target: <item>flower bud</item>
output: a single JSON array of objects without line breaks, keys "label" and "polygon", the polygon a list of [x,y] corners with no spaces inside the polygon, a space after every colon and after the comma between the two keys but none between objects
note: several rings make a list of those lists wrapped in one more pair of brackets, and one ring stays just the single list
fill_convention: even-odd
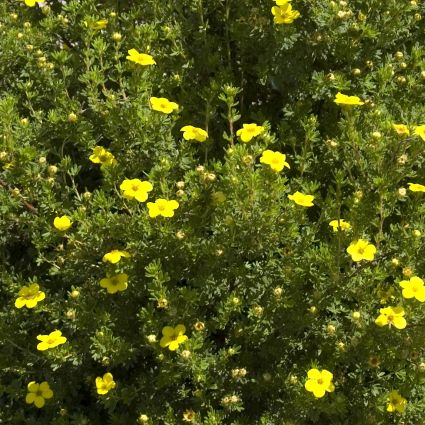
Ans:
[{"label": "flower bud", "polygon": [[68,115],[68,122],[71,123],[76,123],[78,120],[78,118],[76,114],[72,112]]},{"label": "flower bud", "polygon": [[181,353],[181,357],[185,358],[183,359],[187,359],[191,356],[191,352],[188,350],[183,350]]},{"label": "flower bud", "polygon": [[401,60],[405,57],[404,56],[403,52],[399,51],[397,51],[394,55],[395,59],[400,60]]},{"label": "flower bud", "polygon": [[182,240],[184,239],[186,235],[184,231],[180,230],[176,232],[176,237],[178,240]]},{"label": "flower bud", "polygon": [[402,272],[403,276],[407,277],[411,277],[413,275],[413,271],[410,267],[406,267],[404,268],[403,268]]},{"label": "flower bud", "polygon": [[43,156],[39,158],[38,161],[40,165],[43,165],[47,162],[46,157]]},{"label": "flower bud", "polygon": [[179,181],[176,183],[176,187],[179,189],[184,189],[185,185],[185,182],[183,181]]},{"label": "flower bud", "polygon": [[144,424],[148,422],[149,421],[149,417],[147,415],[143,414],[141,414],[138,419],[139,424]]},{"label": "flower bud", "polygon": [[361,70],[358,68],[356,68],[352,70],[352,74],[355,76],[359,76],[361,74]]},{"label": "flower bud", "polygon": [[77,290],[73,290],[70,295],[71,297],[75,299],[79,297],[80,296],[80,292]]},{"label": "flower bud", "polygon": [[371,135],[374,140],[379,140],[382,136],[382,134],[378,131],[373,131]]},{"label": "flower bud", "polygon": [[194,325],[194,329],[199,332],[203,331],[205,328],[205,324],[203,322],[199,321],[197,321]]},{"label": "flower bud", "polygon": [[176,196],[181,198],[181,196],[182,198],[185,194],[184,190],[179,190],[176,192]]},{"label": "flower bud", "polygon": [[275,288],[274,288],[273,292],[276,297],[276,298],[280,298],[283,292],[283,289],[281,287],[277,287]]},{"label": "flower bud", "polygon": [[421,232],[419,230],[415,229],[412,233],[414,237],[419,237],[421,236]]},{"label": "flower bud", "polygon": [[54,165],[50,165],[48,168],[48,173],[51,177],[52,176],[56,174],[58,170],[57,166]]},{"label": "flower bud", "polygon": [[152,344],[152,343],[156,343],[157,342],[157,338],[156,335],[152,334],[151,334],[146,337],[148,342]]},{"label": "flower bud", "polygon": [[116,42],[118,42],[122,40],[122,36],[121,33],[117,32],[114,32],[112,35],[112,40]]},{"label": "flower bud", "polygon": [[88,191],[87,191],[83,193],[83,197],[85,200],[89,200],[92,196],[92,193]]},{"label": "flower bud", "polygon": [[330,324],[328,324],[326,329],[328,334],[332,334],[331,335],[335,333],[336,331],[336,327],[334,325]]},{"label": "flower bud", "polygon": [[356,321],[360,320],[361,316],[361,313],[358,311],[354,311],[352,314],[352,319]]},{"label": "flower bud", "polygon": [[160,298],[157,303],[157,307],[162,309],[166,309],[168,306],[168,300],[165,298]]},{"label": "flower bud", "polygon": [[399,266],[400,263],[398,259],[396,258],[392,258],[391,261],[391,265],[395,267]]}]

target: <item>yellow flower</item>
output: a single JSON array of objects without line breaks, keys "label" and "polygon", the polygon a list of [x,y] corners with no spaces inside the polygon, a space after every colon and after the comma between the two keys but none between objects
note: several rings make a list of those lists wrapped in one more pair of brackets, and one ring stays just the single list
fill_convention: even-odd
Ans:
[{"label": "yellow flower", "polygon": [[402,293],[403,297],[407,299],[414,298],[421,302],[425,302],[425,290],[424,281],[420,278],[416,276],[412,276],[409,281],[403,280],[399,282],[400,285],[403,289]]},{"label": "yellow flower", "polygon": [[106,28],[108,23],[108,20],[104,19],[103,19],[96,21],[93,25],[93,29],[94,29],[98,30]]},{"label": "yellow flower", "polygon": [[288,195],[288,198],[293,201],[297,204],[306,207],[310,207],[314,205],[313,202],[314,196],[312,195],[306,195],[298,191],[297,191],[293,194]]},{"label": "yellow flower", "polygon": [[106,373],[101,377],[97,377],[95,381],[98,394],[103,395],[107,394],[111,389],[115,388],[116,384],[111,373]]},{"label": "yellow flower", "polygon": [[33,381],[27,385],[28,391],[25,400],[27,404],[33,404],[38,408],[42,408],[45,404],[45,400],[53,397],[53,392],[50,388],[48,382],[44,381],[39,384]]},{"label": "yellow flower", "polygon": [[338,223],[338,220],[332,220],[329,224],[333,229],[334,232],[338,232],[338,230],[340,230],[342,231],[350,229],[351,227],[350,223],[345,221],[344,219],[340,219]]},{"label": "yellow flower", "polygon": [[26,6],[33,7],[34,7],[36,3],[39,4],[39,3],[43,3],[43,1],[41,0],[24,0]]},{"label": "yellow flower", "polygon": [[126,179],[121,183],[120,188],[123,192],[123,196],[127,199],[135,199],[140,202],[145,202],[148,197],[148,192],[153,191],[153,186],[150,182],[146,181],[142,181],[138,179]]},{"label": "yellow flower", "polygon": [[182,127],[180,131],[184,132],[182,137],[186,140],[195,140],[199,142],[203,142],[208,138],[208,134],[205,130],[189,125]]},{"label": "yellow flower", "polygon": [[170,351],[174,351],[178,348],[181,343],[185,342],[189,338],[185,335],[186,329],[183,324],[179,324],[174,328],[170,326],[165,326],[162,330],[162,337],[160,341],[160,346],[163,348],[168,347]]},{"label": "yellow flower", "polygon": [[425,192],[425,186],[420,184],[412,183],[408,183],[409,189],[410,190],[414,192]]},{"label": "yellow flower", "polygon": [[316,398],[320,398],[324,396],[326,392],[333,392],[335,388],[332,382],[333,374],[325,369],[321,371],[317,369],[310,369],[308,372],[308,379],[305,384],[305,389],[310,392],[313,392],[313,394]]},{"label": "yellow flower", "polygon": [[347,249],[347,253],[351,255],[353,261],[358,262],[362,260],[372,261],[376,252],[376,248],[373,244],[369,244],[367,240],[360,239],[356,241],[353,241]]},{"label": "yellow flower", "polygon": [[334,102],[340,105],[363,105],[364,103],[365,102],[361,101],[359,97],[355,96],[348,96],[338,92],[335,97]]},{"label": "yellow flower", "polygon": [[113,154],[106,150],[104,147],[100,146],[96,146],[93,150],[93,154],[89,157],[90,161],[97,164],[101,164],[102,168],[104,166],[111,166],[116,164],[117,162]]},{"label": "yellow flower", "polygon": [[406,125],[402,124],[392,124],[393,129],[395,130],[398,135],[403,136],[408,136],[410,135],[410,131],[408,127]]},{"label": "yellow flower", "polygon": [[284,167],[290,168],[289,164],[286,161],[286,155],[276,151],[266,150],[262,153],[260,160],[261,163],[269,165],[273,171],[278,172],[282,171]]},{"label": "yellow flower", "polygon": [[300,17],[299,11],[293,10],[291,4],[288,2],[283,2],[281,1],[276,3],[279,5],[272,7],[271,11],[274,17],[274,23],[279,24],[290,24],[296,19]]},{"label": "yellow flower", "polygon": [[40,342],[37,346],[37,350],[42,351],[44,351],[48,349],[56,347],[59,345],[64,344],[67,340],[67,338],[63,336],[62,335],[61,331],[57,330],[56,330],[47,335],[38,335],[37,338]]},{"label": "yellow flower", "polygon": [[20,309],[25,306],[28,308],[34,308],[37,304],[39,302],[45,299],[45,293],[39,290],[39,284],[33,283],[28,286],[24,286],[20,289],[18,294],[19,296],[15,301],[15,307]]},{"label": "yellow flower", "polygon": [[414,134],[420,136],[423,141],[425,141],[425,123],[424,125],[416,126],[414,132]]},{"label": "yellow flower", "polygon": [[140,53],[135,49],[132,49],[128,50],[128,56],[125,58],[140,65],[146,66],[151,65],[155,65],[156,63],[152,56],[148,54]]},{"label": "yellow flower", "polygon": [[124,273],[123,273],[110,277],[108,277],[101,279],[100,284],[101,287],[107,289],[108,294],[114,294],[117,292],[126,290],[128,286],[127,284],[128,280],[128,275]]},{"label": "yellow flower", "polygon": [[406,407],[407,401],[406,399],[401,396],[397,390],[392,390],[387,397],[387,401],[390,403],[387,406],[387,411],[390,412],[394,412],[396,411],[400,413],[403,413]]},{"label": "yellow flower", "polygon": [[55,218],[53,224],[56,229],[61,231],[65,231],[69,229],[71,227],[72,223],[69,217],[65,215],[64,216]]},{"label": "yellow flower", "polygon": [[382,327],[386,325],[394,325],[398,329],[404,329],[407,324],[405,318],[403,317],[405,313],[403,307],[399,306],[397,307],[388,307],[380,309],[380,315],[376,318],[375,322],[378,326]]},{"label": "yellow flower", "polygon": [[179,207],[179,203],[174,200],[168,200],[160,198],[155,201],[155,203],[150,202],[146,203],[149,210],[149,215],[152,219],[158,216],[169,217],[174,217],[174,210]]},{"label": "yellow flower", "polygon": [[118,250],[112,250],[112,251],[105,254],[102,259],[105,262],[109,262],[113,264],[115,264],[119,262],[122,256],[123,257],[128,258],[132,256],[128,253],[129,252]]},{"label": "yellow flower", "polygon": [[255,137],[259,135],[265,131],[265,128],[254,123],[249,123],[251,124],[243,124],[243,128],[238,130],[236,134],[240,137],[242,142],[246,142],[245,143],[250,141]]},{"label": "yellow flower", "polygon": [[150,103],[153,110],[165,113],[165,114],[169,114],[178,109],[179,105],[177,103],[169,101],[168,99],[164,98],[151,97],[150,99]]}]

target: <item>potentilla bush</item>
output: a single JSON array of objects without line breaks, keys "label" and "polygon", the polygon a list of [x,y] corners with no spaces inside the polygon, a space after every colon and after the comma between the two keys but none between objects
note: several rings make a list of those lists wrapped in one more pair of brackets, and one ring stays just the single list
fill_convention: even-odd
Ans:
[{"label": "potentilla bush", "polygon": [[139,1],[121,0],[4,0],[0,6],[0,369],[0,423],[16,425],[178,424],[187,423],[211,425],[425,424],[425,247],[422,239],[425,231],[425,94],[424,6],[420,1],[212,0]]}]

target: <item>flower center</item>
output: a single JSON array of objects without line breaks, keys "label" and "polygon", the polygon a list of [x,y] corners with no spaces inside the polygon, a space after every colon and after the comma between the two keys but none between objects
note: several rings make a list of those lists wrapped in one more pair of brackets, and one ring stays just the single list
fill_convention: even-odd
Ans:
[{"label": "flower center", "polygon": [[159,205],[158,208],[159,211],[164,211],[165,209],[165,205]]},{"label": "flower center", "polygon": [[317,383],[320,385],[324,384],[323,383],[323,381],[321,378],[317,380]]},{"label": "flower center", "polygon": [[108,156],[105,154],[103,154],[99,156],[99,160],[102,162],[106,162],[108,160]]},{"label": "flower center", "polygon": [[116,286],[118,285],[118,280],[116,278],[112,278],[111,281],[111,285]]},{"label": "flower center", "polygon": [[56,339],[54,338],[49,338],[47,341],[48,344],[50,345],[55,343],[56,341]]},{"label": "flower center", "polygon": [[132,185],[131,189],[133,190],[131,191],[137,192],[139,188],[138,185],[134,184],[135,185]]},{"label": "flower center", "polygon": [[394,318],[394,316],[392,315],[388,315],[387,318],[388,322],[393,322]]},{"label": "flower center", "polygon": [[37,397],[41,397],[42,395],[42,391],[41,390],[37,390],[35,393],[35,394]]},{"label": "flower center", "polygon": [[358,253],[360,254],[364,254],[365,250],[365,249],[361,247],[359,248],[358,249]]}]

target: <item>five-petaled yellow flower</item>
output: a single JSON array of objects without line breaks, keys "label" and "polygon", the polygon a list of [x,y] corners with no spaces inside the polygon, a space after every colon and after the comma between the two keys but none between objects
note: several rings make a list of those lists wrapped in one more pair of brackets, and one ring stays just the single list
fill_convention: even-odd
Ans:
[{"label": "five-petaled yellow flower", "polygon": [[338,232],[339,230],[343,231],[345,230],[349,230],[351,227],[350,223],[345,221],[344,219],[340,219],[339,221],[337,220],[332,220],[329,224],[333,229],[334,232]]},{"label": "five-petaled yellow flower", "polygon": [[380,315],[376,318],[375,322],[378,326],[382,327],[388,325],[390,326],[393,325],[398,329],[404,329],[407,324],[404,316],[405,312],[402,306],[398,306],[396,307],[388,307],[380,309]]},{"label": "five-petaled yellow flower", "polygon": [[187,126],[182,127],[180,131],[184,132],[182,137],[186,140],[194,140],[200,142],[204,142],[208,137],[208,133],[204,130],[200,128],[189,125],[185,125]]},{"label": "five-petaled yellow flower", "polygon": [[401,136],[408,136],[410,135],[410,131],[408,127],[404,124],[392,124],[392,126],[396,133]]},{"label": "five-petaled yellow flower", "polygon": [[37,338],[40,342],[37,346],[37,350],[41,351],[45,351],[45,350],[57,347],[59,345],[64,344],[67,340],[67,338],[63,336],[62,335],[61,331],[57,330],[56,330],[47,335],[38,335]]},{"label": "five-petaled yellow flower", "polygon": [[345,95],[339,92],[338,92],[335,97],[334,102],[340,105],[351,105],[349,106],[363,105],[364,103],[359,97],[355,96],[351,96]]},{"label": "five-petaled yellow flower", "polygon": [[293,23],[294,20],[300,17],[299,11],[292,9],[292,5],[290,4],[290,0],[276,0],[276,6],[273,6],[271,10],[274,17],[274,23],[279,24],[288,24]]},{"label": "five-petaled yellow flower", "polygon": [[33,403],[38,408],[42,408],[45,404],[45,400],[53,397],[53,392],[50,388],[48,382],[45,381],[40,383],[35,383],[37,382],[33,381],[28,384],[27,389],[28,387],[28,392],[26,396],[25,401],[28,405]]},{"label": "five-petaled yellow flower", "polygon": [[148,192],[153,191],[153,186],[150,182],[146,181],[142,181],[138,179],[126,179],[121,183],[120,188],[123,192],[123,196],[127,199],[135,199],[140,202],[145,202],[148,197]]},{"label": "five-petaled yellow flower", "polygon": [[401,396],[397,390],[393,390],[388,394],[387,399],[388,402],[387,409],[388,412],[394,412],[396,411],[400,413],[403,413],[406,407],[407,401],[406,399]]},{"label": "five-petaled yellow flower", "polygon": [[414,298],[421,302],[425,302],[425,290],[424,281],[420,278],[416,276],[412,276],[409,281],[403,280],[399,282],[400,285],[403,289],[402,293],[403,297],[407,299]]},{"label": "five-petaled yellow flower", "polygon": [[313,394],[316,398],[320,398],[324,396],[326,392],[333,392],[335,388],[333,382],[332,384],[333,375],[332,373],[324,369],[321,372],[317,369],[310,369],[308,372],[308,379],[305,384],[305,389],[310,392],[313,392]]},{"label": "five-petaled yellow flower", "polygon": [[127,258],[131,257],[131,256],[128,252],[119,250],[112,250],[104,255],[102,259],[102,261],[107,262],[114,264],[118,263],[121,259],[123,257]]},{"label": "five-petaled yellow flower", "polygon": [[114,294],[117,292],[126,290],[128,286],[127,281],[128,283],[128,275],[124,273],[120,273],[111,277],[107,277],[100,280],[100,285],[101,287],[107,289],[108,294]]},{"label": "five-petaled yellow flower", "polygon": [[97,393],[101,395],[104,395],[108,393],[111,389],[115,388],[116,384],[111,373],[106,373],[101,377],[97,377],[95,381],[96,385]]},{"label": "five-petaled yellow flower", "polygon": [[99,164],[101,164],[102,167],[115,165],[117,162],[113,154],[101,146],[97,146],[93,148],[93,152],[91,156],[90,154],[89,160],[94,163]]},{"label": "five-petaled yellow flower", "polygon": [[179,108],[179,106],[177,103],[169,101],[168,99],[164,98],[151,97],[150,99],[150,103],[153,110],[161,112],[166,114],[170,114],[171,113]]},{"label": "five-petaled yellow flower", "polygon": [[278,172],[282,171],[284,167],[290,168],[289,164],[286,161],[286,155],[276,151],[269,150],[265,150],[262,154],[260,161],[262,163],[270,166],[273,171]]},{"label": "five-petaled yellow flower", "polygon": [[64,216],[55,218],[53,224],[56,229],[60,231],[65,231],[69,229],[71,227],[72,223],[69,217],[65,215]]},{"label": "five-petaled yellow flower", "polygon": [[146,203],[149,210],[149,215],[152,219],[158,216],[169,217],[174,217],[174,210],[179,207],[179,203],[174,200],[168,200],[160,198],[155,201],[155,203],[150,202]]},{"label": "five-petaled yellow flower", "polygon": [[416,126],[414,130],[414,134],[420,136],[423,141],[425,141],[425,124],[418,126]]},{"label": "five-petaled yellow flower", "polygon": [[288,198],[293,201],[297,204],[301,206],[308,207],[314,206],[313,201],[315,196],[311,195],[306,195],[298,191],[297,191],[293,194],[288,195]]},{"label": "five-petaled yellow flower", "polygon": [[128,56],[125,58],[131,61],[140,65],[146,66],[151,65],[155,65],[156,63],[152,56],[148,54],[143,53],[139,53],[136,49],[132,49],[128,50]]},{"label": "five-petaled yellow flower", "polygon": [[30,7],[34,7],[36,3],[39,4],[39,3],[43,3],[45,1],[43,0],[25,0],[25,5]]},{"label": "five-petaled yellow flower", "polygon": [[347,249],[347,253],[351,255],[353,261],[358,262],[362,260],[373,261],[374,257],[376,253],[376,247],[372,244],[371,244],[366,240],[361,239],[352,242]]},{"label": "five-petaled yellow flower", "polygon": [[417,192],[425,192],[425,186],[420,184],[414,183],[408,183],[408,187],[410,191]]},{"label": "five-petaled yellow flower", "polygon": [[240,137],[241,141],[246,143],[251,141],[252,139],[253,138],[261,134],[265,131],[265,128],[254,123],[249,123],[251,124],[243,124],[243,128],[238,130],[237,131],[236,133],[238,137]]},{"label": "five-petaled yellow flower", "polygon": [[160,346],[163,348],[168,347],[170,351],[176,351],[180,344],[181,344],[189,338],[185,335],[186,329],[183,324],[179,324],[174,328],[170,326],[165,326],[162,330],[162,337],[160,341]]},{"label": "five-petaled yellow flower", "polygon": [[39,289],[39,284],[33,283],[28,286],[24,286],[19,290],[18,297],[15,301],[15,307],[20,309],[21,307],[34,308],[37,304],[37,303],[45,299],[45,293]]}]

